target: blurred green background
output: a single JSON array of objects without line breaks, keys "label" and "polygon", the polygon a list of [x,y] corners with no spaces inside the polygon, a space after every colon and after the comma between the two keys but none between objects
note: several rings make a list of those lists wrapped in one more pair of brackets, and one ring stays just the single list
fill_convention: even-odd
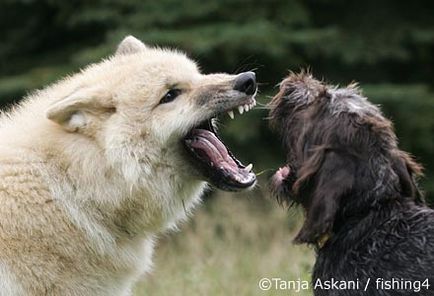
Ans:
[{"label": "blurred green background", "polygon": [[[259,102],[265,104],[277,90],[275,85],[291,70],[310,67],[315,76],[342,85],[357,81],[371,101],[381,105],[384,112],[395,124],[401,148],[412,153],[425,167],[425,177],[420,181],[429,201],[434,201],[434,1],[417,1],[271,0],[267,1],[237,0],[208,1],[192,0],[177,1],[169,0],[150,1],[132,0],[57,1],[53,0],[1,0],[0,6],[0,106],[4,107],[20,99],[26,94],[113,53],[118,42],[126,35],[131,34],[151,45],[168,46],[182,49],[200,64],[204,72],[226,72],[235,73],[255,69],[260,84]],[[195,218],[181,228],[181,232],[163,237],[156,251],[156,266],[152,275],[137,288],[137,295],[276,295],[278,291],[261,292],[256,285],[261,276],[279,276],[288,280],[308,277],[313,257],[308,248],[291,246],[290,240],[300,221],[299,213],[294,209],[287,213],[266,197],[266,181],[272,170],[284,161],[279,141],[267,128],[267,112],[259,107],[233,121],[222,118],[223,138],[244,163],[254,162],[256,172],[262,171],[258,190],[237,196],[219,193],[211,194]]]}]

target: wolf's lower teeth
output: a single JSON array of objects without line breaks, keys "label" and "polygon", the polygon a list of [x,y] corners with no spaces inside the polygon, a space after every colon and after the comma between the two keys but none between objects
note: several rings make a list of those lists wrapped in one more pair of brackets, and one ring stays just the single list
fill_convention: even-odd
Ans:
[{"label": "wolf's lower teeth", "polygon": [[251,171],[253,167],[253,163],[252,165],[251,163],[245,167],[246,172],[247,171]]}]

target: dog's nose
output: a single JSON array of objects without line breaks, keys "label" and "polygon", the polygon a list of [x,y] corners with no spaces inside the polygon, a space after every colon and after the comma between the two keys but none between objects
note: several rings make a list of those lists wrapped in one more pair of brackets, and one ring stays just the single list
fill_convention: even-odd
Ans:
[{"label": "dog's nose", "polygon": [[246,95],[253,95],[255,92],[257,87],[256,80],[256,76],[254,72],[243,72],[245,73],[238,74],[235,79],[234,87],[234,91],[235,90],[248,94]]}]

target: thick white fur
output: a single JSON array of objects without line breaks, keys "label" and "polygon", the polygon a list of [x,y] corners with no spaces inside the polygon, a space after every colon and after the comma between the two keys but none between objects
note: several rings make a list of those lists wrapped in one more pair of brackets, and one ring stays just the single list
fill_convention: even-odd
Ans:
[{"label": "thick white fur", "polygon": [[[202,75],[194,63],[181,53],[162,49],[148,48],[133,37],[127,37],[120,45],[115,55],[28,97],[18,106],[1,115],[0,126],[0,295],[129,295],[134,281],[151,267],[151,257],[156,234],[173,227],[197,204],[206,185],[195,173],[183,156],[179,142],[188,130],[215,112],[212,108],[196,102],[211,91],[220,92],[229,89],[234,77],[226,74]],[[171,103],[159,105],[160,100],[171,86],[183,89],[182,95]]]}]

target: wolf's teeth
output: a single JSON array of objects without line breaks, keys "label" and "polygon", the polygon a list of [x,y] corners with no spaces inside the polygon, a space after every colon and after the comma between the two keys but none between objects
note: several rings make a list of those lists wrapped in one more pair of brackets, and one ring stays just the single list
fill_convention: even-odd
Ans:
[{"label": "wolf's teeth", "polygon": [[233,119],[234,119],[234,113],[232,110],[227,112],[230,118]]},{"label": "wolf's teeth", "polygon": [[238,110],[240,115],[243,114],[244,110],[243,106],[238,106]]},{"label": "wolf's teeth", "polygon": [[257,104],[256,100],[253,100],[253,106],[256,106],[256,102]]},{"label": "wolf's teeth", "polygon": [[246,170],[249,172],[252,170],[253,166],[254,165],[250,163],[249,165],[245,167],[245,171]]},{"label": "wolf's teeth", "polygon": [[245,104],[247,105],[244,105],[244,109],[247,113],[250,109],[249,105]]}]

